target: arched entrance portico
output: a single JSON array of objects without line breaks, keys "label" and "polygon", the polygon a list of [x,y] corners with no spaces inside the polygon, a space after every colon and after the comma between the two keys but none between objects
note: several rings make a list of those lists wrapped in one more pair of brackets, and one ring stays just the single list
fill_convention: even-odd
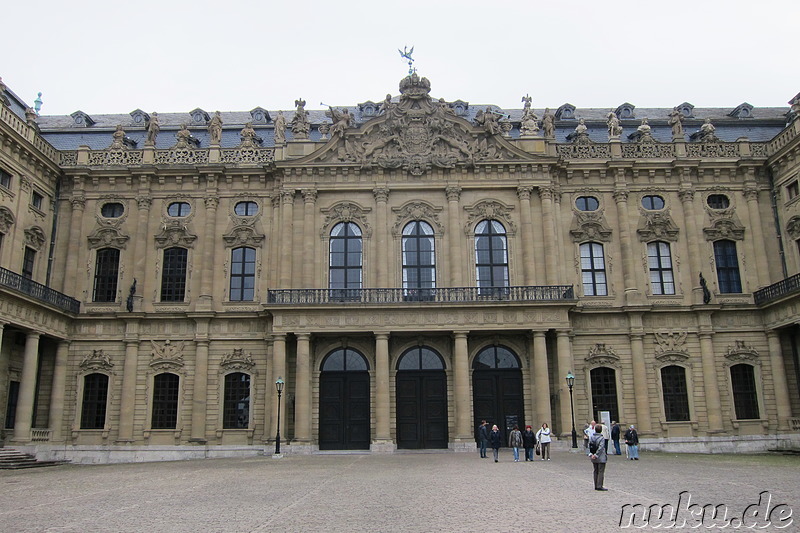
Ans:
[{"label": "arched entrance portico", "polygon": [[348,348],[335,350],[326,356],[321,366],[319,404],[319,450],[338,450],[369,449],[370,441],[370,380],[367,361],[361,353]]},{"label": "arched entrance portico", "polygon": [[478,427],[484,418],[490,425],[497,424],[503,436],[503,443],[507,442],[508,434],[515,424],[522,428],[525,423],[522,378],[519,360],[514,352],[503,346],[489,346],[480,351],[473,361],[473,387],[474,427]]},{"label": "arched entrance portico", "polygon": [[447,383],[444,363],[440,355],[430,347],[420,346],[406,351],[400,358],[397,367],[396,383],[397,443],[398,448],[403,449],[448,448]]}]

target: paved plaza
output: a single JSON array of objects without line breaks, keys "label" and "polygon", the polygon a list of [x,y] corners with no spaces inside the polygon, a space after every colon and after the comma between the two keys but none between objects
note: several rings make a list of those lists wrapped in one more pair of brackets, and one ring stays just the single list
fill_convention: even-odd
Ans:
[{"label": "paved plaza", "polygon": [[[551,462],[514,462],[510,450],[502,450],[500,462],[479,458],[478,453],[399,453],[392,455],[345,454],[198,460],[177,462],[104,465],[72,465],[17,471],[0,471],[0,531],[5,532],[316,532],[321,531],[368,532],[405,531],[413,532],[618,531],[623,504],[678,505],[680,492],[690,491],[692,504],[725,504],[730,517],[740,516],[749,505],[758,503],[762,490],[771,493],[771,508],[781,503],[800,513],[800,457],[772,455],[684,455],[643,453],[640,461],[610,456],[606,476],[607,492],[593,491],[591,465],[584,455],[555,450]],[[782,531],[800,531],[800,515],[793,514],[794,522]]]}]

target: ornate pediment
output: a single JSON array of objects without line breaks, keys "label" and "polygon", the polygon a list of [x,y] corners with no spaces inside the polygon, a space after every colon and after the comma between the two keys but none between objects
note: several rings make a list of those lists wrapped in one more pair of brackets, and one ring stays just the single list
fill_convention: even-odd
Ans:
[{"label": "ornate pediment", "polygon": [[758,351],[751,346],[747,345],[744,340],[735,340],[734,345],[729,345],[725,354],[726,359],[732,364],[743,362],[756,364],[760,364],[759,355]]},{"label": "ornate pediment", "polygon": [[677,241],[679,230],[672,218],[669,209],[665,209],[658,211],[647,210],[640,208],[641,215],[637,232],[641,242],[646,242],[654,240]]},{"label": "ornate pediment", "polygon": [[163,224],[162,230],[155,238],[157,248],[164,248],[176,246],[191,248],[193,247],[193,243],[198,237],[189,233],[187,226],[181,224],[177,222],[171,222]]},{"label": "ornate pediment", "polygon": [[711,226],[702,229],[707,240],[712,241],[722,239],[744,240],[745,229],[732,209],[728,209],[713,213],[709,210],[711,217]]},{"label": "ornate pediment", "polygon": [[5,234],[9,232],[10,227],[14,224],[15,218],[12,212],[7,208],[3,206],[0,206],[0,232]]},{"label": "ornate pediment", "polygon": [[408,222],[414,220],[424,220],[431,223],[437,233],[442,235],[444,227],[439,219],[439,214],[443,208],[433,206],[425,202],[419,201],[414,201],[392,210],[396,213],[396,221],[392,230],[394,235],[399,235],[402,231],[403,226]]},{"label": "ornate pediment", "polygon": [[612,231],[605,218],[604,213],[604,209],[598,209],[594,211],[581,211],[573,208],[573,219],[570,231],[573,241],[577,243],[590,241],[611,242]]},{"label": "ornate pediment", "polygon": [[593,366],[616,366],[620,363],[620,358],[612,348],[604,343],[597,343],[590,349],[585,361]]},{"label": "ornate pediment", "polygon": [[360,226],[365,237],[371,236],[372,229],[368,221],[366,214],[370,212],[371,208],[365,208],[353,202],[344,201],[337,203],[330,207],[321,209],[321,211],[325,216],[325,220],[322,227],[321,234],[323,238],[329,233],[330,227],[341,222],[355,222]]},{"label": "ornate pediment", "polygon": [[118,228],[110,225],[104,225],[94,230],[94,232],[87,238],[90,248],[97,248],[112,247],[122,249],[126,248],[126,244],[130,237],[121,233]]},{"label": "ornate pediment", "polygon": [[91,354],[85,356],[79,365],[84,371],[95,371],[102,370],[109,371],[114,366],[109,355],[105,354],[103,350],[93,350]]},{"label": "ornate pediment", "polygon": [[251,222],[251,224],[242,224],[234,226],[227,234],[223,235],[223,239],[227,247],[240,246],[260,246],[264,239],[265,235],[258,233]]},{"label": "ornate pediment", "polygon": [[687,332],[671,332],[654,332],[654,341],[656,345],[655,352],[655,358],[662,362],[683,362],[690,358],[686,344]]},{"label": "ornate pediment", "polygon": [[151,359],[149,366],[156,370],[174,370],[182,368],[184,364],[183,360],[184,340],[174,345],[168,338],[163,344],[159,344],[152,340],[151,341],[153,348],[151,352]]},{"label": "ornate pediment", "polygon": [[473,230],[476,221],[485,219],[498,220],[502,222],[506,229],[507,234],[512,234],[516,232],[516,227],[510,215],[510,213],[513,208],[495,200],[487,200],[476,203],[472,206],[465,207],[465,211],[470,215],[465,226],[465,231],[470,232]]},{"label": "ornate pediment", "polygon": [[24,230],[25,240],[25,244],[35,250],[41,250],[44,245],[46,241],[46,237],[44,232],[41,228],[37,226],[32,227]]},{"label": "ornate pediment", "polygon": [[401,81],[399,102],[394,102],[388,96],[381,107],[383,113],[365,123],[359,131],[353,128],[341,128],[341,135],[332,134],[329,143],[319,151],[305,159],[297,161],[303,163],[320,162],[357,164],[362,168],[403,169],[415,176],[420,176],[434,168],[447,169],[459,167],[471,167],[480,162],[503,160],[528,160],[530,156],[503,139],[504,128],[495,113],[485,112],[482,116],[488,124],[474,125],[459,117],[453,107],[442,99],[434,101],[430,96],[430,82],[414,73]]},{"label": "ornate pediment", "polygon": [[794,239],[800,239],[800,215],[796,215],[791,218],[788,222],[786,226],[787,233]]},{"label": "ornate pediment", "polygon": [[220,364],[220,372],[239,370],[249,371],[256,365],[252,358],[252,354],[247,353],[246,354],[242,348],[236,348],[230,353],[224,355]]}]

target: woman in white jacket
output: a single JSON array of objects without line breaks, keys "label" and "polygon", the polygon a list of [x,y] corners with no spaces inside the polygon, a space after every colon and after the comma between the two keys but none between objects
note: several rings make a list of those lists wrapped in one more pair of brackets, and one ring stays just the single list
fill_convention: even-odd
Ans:
[{"label": "woman in white jacket", "polygon": [[551,431],[547,423],[543,423],[541,428],[537,432],[536,437],[541,449],[541,461],[550,460],[550,455]]}]

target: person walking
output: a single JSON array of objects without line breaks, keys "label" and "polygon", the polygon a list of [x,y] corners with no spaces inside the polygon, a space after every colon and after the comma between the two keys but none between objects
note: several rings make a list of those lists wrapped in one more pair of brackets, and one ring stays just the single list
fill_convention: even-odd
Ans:
[{"label": "person walking", "polygon": [[537,441],[539,442],[541,454],[541,461],[550,460],[550,451],[551,435],[551,431],[547,423],[543,423],[540,429],[537,431],[536,436]]},{"label": "person walking", "polygon": [[526,431],[522,433],[524,450],[525,450],[525,461],[534,461],[534,450],[537,441],[535,433],[532,431],[532,427],[529,425],[526,427]]},{"label": "person walking", "polygon": [[487,458],[487,448],[489,440],[489,429],[486,420],[482,420],[480,425],[478,429],[479,449],[481,458]]},{"label": "person walking", "polygon": [[639,442],[638,433],[636,430],[634,425],[630,425],[624,436],[628,451],[628,458],[631,460],[639,460],[638,447]]},{"label": "person walking", "polygon": [[616,421],[612,421],[611,436],[612,442],[614,446],[614,455],[621,455],[620,442],[620,433],[621,433],[619,425]]},{"label": "person walking", "polygon": [[603,424],[602,427],[602,433],[604,440],[604,446],[607,452],[609,451],[609,446],[611,438],[611,434],[610,429],[607,424]]},{"label": "person walking", "polygon": [[519,449],[523,444],[523,438],[518,426],[516,424],[513,429],[509,435],[509,447],[513,449],[514,462],[519,462]]},{"label": "person walking", "polygon": [[494,462],[498,463],[499,450],[502,441],[498,426],[493,424],[489,437],[490,437],[490,444],[493,450]]},{"label": "person walking", "polygon": [[607,456],[604,439],[602,433],[602,425],[598,423],[595,427],[595,433],[590,437],[588,447],[588,456],[593,464],[593,472],[594,490],[599,491],[608,491],[604,486],[604,474],[607,460]]}]

